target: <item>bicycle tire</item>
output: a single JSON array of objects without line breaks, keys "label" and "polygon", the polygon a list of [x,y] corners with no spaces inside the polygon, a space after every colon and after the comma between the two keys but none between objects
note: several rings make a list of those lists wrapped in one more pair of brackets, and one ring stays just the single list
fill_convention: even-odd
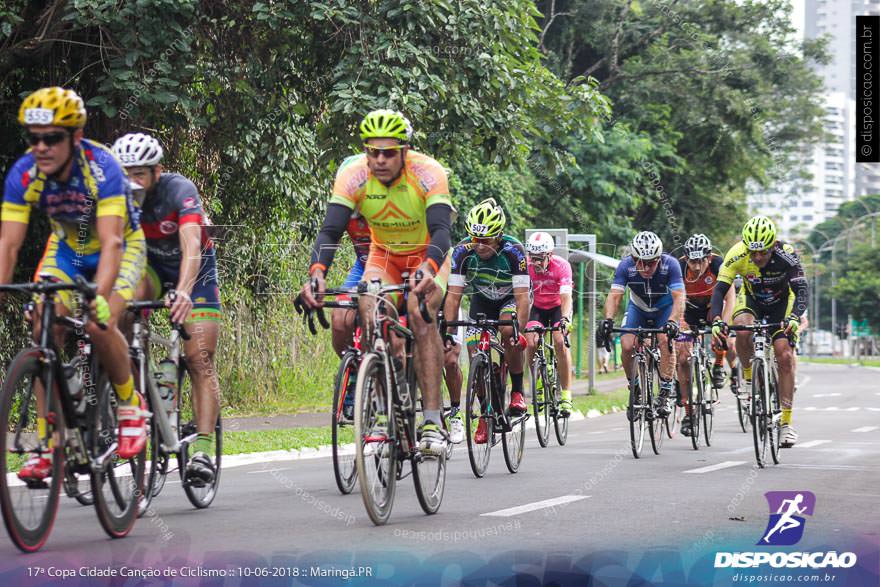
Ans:
[{"label": "bicycle tire", "polygon": [[734,377],[736,378],[735,390],[735,394],[737,405],[737,409],[738,419],[742,432],[747,434],[750,426],[750,417],[748,407],[741,397],[741,391],[744,384],[741,364],[737,361],[734,373]]},{"label": "bicycle tire", "polygon": [[[448,447],[452,442],[447,442],[447,449],[439,455],[426,455],[419,451],[414,454],[411,461],[414,485],[419,503],[425,513],[430,516],[438,511],[443,499],[447,469]],[[411,429],[415,428],[414,415],[407,416],[414,420],[408,423]]]},{"label": "bicycle tire", "polygon": [[700,443],[700,423],[699,408],[702,396],[701,391],[703,385],[699,363],[696,359],[693,358],[688,396],[687,400],[690,410],[690,414],[686,416],[690,419],[691,425],[691,442],[694,450],[698,450]]},{"label": "bicycle tire", "polygon": [[774,464],[778,465],[780,461],[781,421],[781,411],[779,406],[778,387],[778,381],[771,381],[769,393],[770,403],[770,413],[768,417],[768,440],[770,445],[771,455]]},{"label": "bicycle tire", "polygon": [[[483,354],[477,353],[472,357],[468,377],[466,401],[465,428],[469,460],[473,474],[478,478],[483,477],[489,464],[491,449],[494,443],[494,419],[491,412],[490,401],[485,395],[490,388],[490,376],[487,357]],[[487,439],[485,443],[476,444],[474,436],[481,422],[486,426],[487,434]],[[478,386],[483,388],[485,406],[480,402]]]},{"label": "bicycle tire", "polygon": [[[537,359],[532,362],[530,370],[531,388],[533,413],[535,420],[535,426],[539,444],[542,448],[546,448],[549,442],[550,414],[550,404],[547,400],[548,393],[552,393],[552,390],[548,389],[546,371],[543,362]],[[538,381],[542,383],[543,400],[539,402],[538,393]]]},{"label": "bicycle tire", "polygon": [[645,407],[647,403],[646,394],[646,386],[644,374],[644,364],[637,364],[637,378],[638,390],[635,385],[630,381],[630,399],[629,412],[632,416],[630,423],[631,448],[635,459],[641,458],[640,457],[644,442],[645,432],[647,421]]},{"label": "bicycle tire", "polygon": [[[153,499],[159,495],[165,484],[168,468],[169,456],[161,451],[162,438],[156,415],[157,409],[164,409],[164,406],[153,406],[151,396],[145,389],[141,392],[145,399],[148,411],[153,415],[148,418],[149,433],[148,442],[149,466],[146,471],[143,494],[139,507],[138,517],[142,517],[148,510]],[[150,377],[149,373],[145,376]]]},{"label": "bicycle tire", "polygon": [[[87,476],[83,479],[78,478],[74,472],[65,471],[64,489],[68,497],[72,497],[80,504],[84,506],[93,506],[94,500],[90,485],[90,478]],[[65,470],[70,462],[65,459]],[[85,483],[86,488],[81,488],[79,483]]]},{"label": "bicycle tire", "polygon": [[[668,438],[672,439],[676,435],[683,411],[682,407],[678,405],[677,399],[667,400],[667,406],[671,405],[670,414],[664,418],[664,427]],[[657,376],[658,386],[659,384],[659,370]]]},{"label": "bicycle tire", "polygon": [[398,465],[396,423],[387,382],[383,357],[372,351],[363,357],[359,369],[355,395],[355,434],[357,474],[362,497],[368,516],[375,525],[385,525],[390,515],[395,497]]},{"label": "bicycle tire", "polygon": [[757,463],[760,468],[764,468],[766,464],[766,452],[768,443],[766,410],[764,406],[764,364],[760,361],[754,361],[752,371],[751,423],[753,432],[753,436],[756,459]]},{"label": "bicycle tire", "polygon": [[[116,394],[106,373],[101,371],[96,379],[96,411],[90,424],[89,443],[89,450],[92,460],[91,479],[94,504],[100,525],[111,538],[121,538],[129,533],[138,517],[139,505],[143,492],[145,470],[146,446],[136,455],[129,459],[122,459],[115,448],[111,451],[111,447],[117,442],[118,427]],[[103,462],[99,467],[97,458],[103,458]]]},{"label": "bicycle tire", "polygon": [[[647,392],[647,409],[652,411],[654,419],[650,420],[649,431],[649,435],[653,451],[656,455],[660,454],[664,435],[668,416],[662,417],[653,410],[656,399],[654,395],[653,386],[653,378],[647,368],[646,370],[645,377],[645,388]],[[648,369],[652,369],[656,372],[656,365]]]},{"label": "bicycle tire", "polygon": [[[704,440],[707,447],[711,447],[711,442],[713,430],[714,418],[714,408],[717,401],[718,393],[718,389],[713,385],[709,385],[706,391],[708,396],[704,395],[700,411],[702,415]],[[704,364],[703,379],[705,388],[705,382],[710,380],[706,378],[709,377],[708,366]]]},{"label": "bicycle tire", "polygon": [[357,366],[356,362],[357,358],[355,354],[348,352],[343,355],[334,385],[334,391],[331,412],[331,430],[332,460],[334,476],[339,491],[344,495],[351,493],[357,483],[357,471],[354,454],[344,454],[340,440],[342,430],[351,427],[343,421],[343,405],[347,389],[353,378],[356,383]]},{"label": "bicycle tire", "polygon": [[[186,470],[190,457],[191,444],[187,442],[182,442],[180,451],[177,455],[182,487],[187,498],[194,507],[201,509],[209,507],[215,498],[218,490],[222,467],[222,417],[218,414],[214,429],[214,452],[213,456],[214,472],[214,478],[210,483],[196,482],[187,478]],[[178,422],[186,421],[179,427],[181,440],[197,432],[195,408],[197,402],[188,368],[185,362],[181,359],[178,369]]]},{"label": "bicycle tire", "polygon": [[[502,431],[502,446],[505,463],[509,472],[515,474],[518,470],[522,460],[524,452],[525,438],[525,422],[527,418],[527,413],[519,416],[509,416],[511,425],[510,431]],[[502,376],[500,383],[501,389],[497,390],[499,397],[503,397],[502,405],[509,405],[510,397],[508,381],[509,373],[506,366],[500,369]]]},{"label": "bicycle tire", "polygon": [[561,400],[561,391],[559,387],[558,369],[558,365],[554,365],[553,375],[551,377],[552,381],[550,381],[552,414],[554,423],[554,430],[557,442],[561,446],[566,445],[569,426],[569,415],[563,415],[560,410],[559,403]]},{"label": "bicycle tire", "polygon": [[[0,436],[0,507],[6,528],[15,546],[24,552],[35,552],[44,545],[52,529],[57,513],[64,460],[64,425],[57,388],[48,393],[47,414],[55,414],[54,424],[47,417],[47,436],[59,437],[59,441],[53,448],[52,457],[53,467],[46,490],[29,488],[10,479],[12,473],[11,468],[18,468],[19,462],[10,463],[10,456],[16,450],[8,444],[15,438],[4,431],[21,428],[38,443],[35,420],[27,414],[21,414],[22,400],[28,403],[33,399],[36,411],[36,399],[33,395],[33,383],[35,379],[44,380],[43,354],[39,349],[31,348],[20,351],[10,364],[0,394],[0,425],[3,432]],[[25,496],[32,502],[42,506],[37,516],[20,517],[15,505],[22,502]],[[38,445],[31,448],[21,447],[22,453],[32,452]],[[29,379],[24,389],[19,385]],[[20,426],[23,420],[26,426]],[[34,520],[30,525],[27,520]],[[20,414],[15,414],[17,408]]]}]

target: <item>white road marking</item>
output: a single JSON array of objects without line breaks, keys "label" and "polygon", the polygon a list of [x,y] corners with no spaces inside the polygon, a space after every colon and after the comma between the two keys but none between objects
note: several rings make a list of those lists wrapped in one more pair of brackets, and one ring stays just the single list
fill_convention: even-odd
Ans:
[{"label": "white road marking", "polygon": [[831,442],[830,440],[813,440],[804,443],[800,443],[795,445],[796,448],[810,448]]},{"label": "white road marking", "polygon": [[866,432],[870,432],[876,430],[880,427],[876,426],[863,426],[865,427],[861,427],[851,430],[851,432],[862,433]]},{"label": "white road marking", "polygon": [[835,406],[832,406],[824,408],[825,411],[838,411],[839,409],[839,408]]},{"label": "white road marking", "polygon": [[812,406],[807,407],[801,408],[805,411],[815,411],[819,408]]},{"label": "white road marking", "polygon": [[271,473],[288,470],[291,468],[274,468],[272,469],[264,469],[256,471],[252,471],[246,473],[248,474],[254,474]]},{"label": "white road marking", "polygon": [[870,411],[880,411],[880,408],[876,407],[868,407],[870,408],[866,408]]},{"label": "white road marking", "polygon": [[684,471],[684,473],[691,473],[700,474],[714,471],[737,466],[745,464],[745,461],[724,461],[724,462],[713,465],[708,466]]},{"label": "white road marking", "polygon": [[798,387],[802,388],[807,386],[811,379],[811,377],[809,376],[804,376],[801,381],[795,383]]},{"label": "white road marking", "polygon": [[814,398],[831,397],[836,397],[841,395],[841,393],[835,392],[833,393],[827,393],[813,394],[810,396]]},{"label": "white road marking", "polygon": [[847,411],[851,412],[853,411],[857,411],[861,409],[860,407],[850,407],[845,409],[842,411]]},{"label": "white road marking", "polygon": [[481,514],[481,516],[509,517],[541,509],[552,507],[585,499],[590,495],[565,495],[559,497],[531,503],[519,506]]},{"label": "white road marking", "polygon": [[813,469],[818,470],[839,470],[843,471],[862,470],[866,470],[866,467],[859,466],[837,465],[823,465],[801,464],[788,464],[784,463],[776,466],[783,468]]}]

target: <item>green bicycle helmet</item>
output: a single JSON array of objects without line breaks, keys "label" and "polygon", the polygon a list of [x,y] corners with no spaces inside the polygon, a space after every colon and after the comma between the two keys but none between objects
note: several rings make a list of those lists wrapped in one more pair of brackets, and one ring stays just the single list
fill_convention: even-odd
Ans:
[{"label": "green bicycle helmet", "polygon": [[755,216],[748,221],[743,228],[742,233],[742,238],[747,247],[751,251],[760,251],[765,250],[772,246],[776,239],[776,229],[775,225],[771,219],[765,216]]},{"label": "green bicycle helmet", "polygon": [[362,141],[366,141],[371,138],[392,138],[397,139],[403,143],[408,143],[412,135],[412,127],[408,119],[404,117],[402,112],[385,109],[381,109],[372,111],[366,115],[360,125],[360,134]]},{"label": "green bicycle helmet", "polygon": [[496,202],[494,198],[488,198],[474,206],[469,212],[466,221],[466,231],[471,237],[482,238],[500,237],[506,224],[506,218],[503,209]]}]

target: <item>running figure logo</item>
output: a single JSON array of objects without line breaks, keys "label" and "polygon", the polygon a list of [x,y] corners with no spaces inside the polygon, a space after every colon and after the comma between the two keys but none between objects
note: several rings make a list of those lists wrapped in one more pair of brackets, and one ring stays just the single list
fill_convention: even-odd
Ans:
[{"label": "running figure logo", "polygon": [[812,492],[806,491],[772,491],[765,494],[770,510],[768,525],[762,538],[757,544],[762,545],[787,546],[796,544],[802,538],[805,522],[803,515],[813,515],[816,498]]}]

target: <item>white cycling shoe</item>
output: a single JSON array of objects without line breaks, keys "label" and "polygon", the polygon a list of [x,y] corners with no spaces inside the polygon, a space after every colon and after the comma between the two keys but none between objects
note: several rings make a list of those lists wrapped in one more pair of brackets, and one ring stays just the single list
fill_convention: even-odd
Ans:
[{"label": "white cycling shoe", "polygon": [[798,434],[790,424],[782,424],[780,431],[780,448],[790,448],[794,446],[798,439]]}]

